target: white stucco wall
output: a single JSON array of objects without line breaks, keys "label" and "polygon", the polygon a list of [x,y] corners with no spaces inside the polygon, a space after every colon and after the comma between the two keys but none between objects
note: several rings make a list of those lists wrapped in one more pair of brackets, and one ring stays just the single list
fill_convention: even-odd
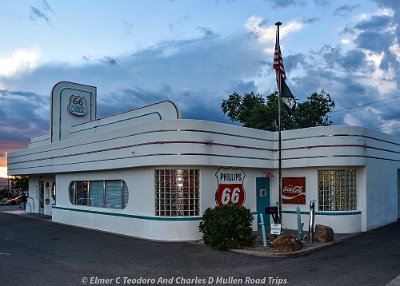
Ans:
[{"label": "white stucco wall", "polygon": [[[216,205],[215,194],[218,184],[215,174],[220,167],[185,166],[184,168],[200,169],[200,212],[198,218],[160,217],[155,216],[155,199],[154,170],[172,168],[169,166],[156,166],[158,167],[135,168],[103,172],[86,172],[62,174],[57,175],[57,205],[53,210],[53,221],[95,229],[158,240],[194,240],[202,238],[198,228],[200,217],[205,210]],[[70,183],[75,180],[124,180],[128,186],[129,198],[126,208],[121,210],[86,206],[74,205],[70,202],[68,190]],[[265,176],[262,169],[242,168],[246,176],[243,183],[246,193],[246,200],[244,205],[252,211],[256,212],[256,201],[255,178]],[[257,229],[256,219],[253,228]]]},{"label": "white stucco wall", "polygon": [[[155,216],[155,198],[154,175],[154,168],[133,168],[103,172],[86,172],[62,174],[57,176],[57,205],[53,210],[53,220],[58,222],[111,232],[156,240],[191,240],[198,239],[200,235],[197,228],[198,220],[164,220],[160,217]],[[127,205],[124,209],[113,209],[87,206],[75,205],[72,204],[69,197],[69,186],[72,181],[78,181],[81,180],[123,180],[127,185],[129,193],[129,197]]]},{"label": "white stucco wall", "polygon": [[398,194],[398,174],[396,166],[396,163],[390,162],[385,162],[385,164],[377,160],[371,160],[366,168],[367,173],[366,178],[366,186],[368,191],[366,195],[366,207],[367,211],[366,220],[366,230],[369,230],[398,220],[398,202],[397,198]]}]

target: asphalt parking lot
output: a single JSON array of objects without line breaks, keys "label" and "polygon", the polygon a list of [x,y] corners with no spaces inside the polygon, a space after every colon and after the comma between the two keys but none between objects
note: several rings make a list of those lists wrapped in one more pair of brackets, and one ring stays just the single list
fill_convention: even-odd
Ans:
[{"label": "asphalt parking lot", "polygon": [[400,274],[400,223],[395,223],[369,232],[354,236],[335,246],[305,256],[292,258],[262,258],[226,251],[218,251],[197,243],[185,242],[157,242],[79,228],[55,223],[41,217],[32,217],[24,215],[16,215],[17,211],[0,205],[0,285],[7,285],[375,285],[386,285]]}]

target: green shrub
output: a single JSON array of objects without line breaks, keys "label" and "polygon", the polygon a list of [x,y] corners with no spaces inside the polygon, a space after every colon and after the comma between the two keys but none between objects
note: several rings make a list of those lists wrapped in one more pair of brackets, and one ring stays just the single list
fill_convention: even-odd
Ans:
[{"label": "green shrub", "polygon": [[203,234],[203,239],[205,244],[218,249],[223,250],[235,248],[240,248],[252,245],[255,238],[252,234],[252,225],[253,217],[250,212],[250,210],[242,206],[232,205],[226,205],[222,206],[217,206],[213,208],[208,208],[204,213],[201,221],[199,225],[199,229]]}]

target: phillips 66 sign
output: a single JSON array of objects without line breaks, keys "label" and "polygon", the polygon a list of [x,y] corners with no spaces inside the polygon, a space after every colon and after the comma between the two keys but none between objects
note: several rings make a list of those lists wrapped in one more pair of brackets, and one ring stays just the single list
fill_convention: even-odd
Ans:
[{"label": "phillips 66 sign", "polygon": [[246,195],[243,183],[245,175],[241,168],[225,168],[221,167],[215,175],[217,178],[218,186],[215,195],[215,200],[218,206],[234,204],[241,205],[245,202]]}]

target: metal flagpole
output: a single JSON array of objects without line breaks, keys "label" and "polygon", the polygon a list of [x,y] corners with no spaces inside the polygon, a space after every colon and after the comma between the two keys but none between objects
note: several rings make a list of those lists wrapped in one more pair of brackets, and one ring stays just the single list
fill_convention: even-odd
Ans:
[{"label": "metal flagpole", "polygon": [[[279,200],[278,202],[279,222],[280,223],[282,228],[282,193],[281,195],[282,189],[282,142],[281,131],[282,127],[281,120],[281,95],[282,91],[281,78],[281,72],[279,67],[277,70],[278,96],[278,137],[279,144],[278,149],[278,181],[279,179],[278,188]],[[276,46],[280,49],[279,38],[279,27],[282,23],[278,21],[275,24],[277,27]]]}]

